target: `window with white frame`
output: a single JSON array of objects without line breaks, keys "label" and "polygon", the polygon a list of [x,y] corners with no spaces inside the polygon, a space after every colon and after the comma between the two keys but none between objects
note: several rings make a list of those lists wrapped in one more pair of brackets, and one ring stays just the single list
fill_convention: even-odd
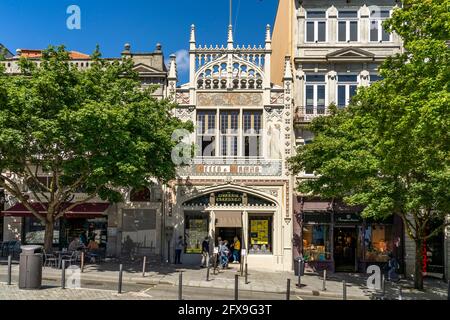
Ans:
[{"label": "window with white frame", "polygon": [[359,19],[357,10],[340,10],[338,13],[338,42],[357,42],[359,37]]},{"label": "window with white frame", "polygon": [[327,27],[326,12],[325,10],[308,10],[306,13],[306,42],[326,42],[327,37],[327,33],[326,31]]},{"label": "window with white frame", "polygon": [[391,15],[391,11],[387,9],[383,10],[372,10],[370,16],[370,42],[391,42],[391,34],[384,29],[383,24]]},{"label": "window with white frame", "polygon": [[306,75],[305,93],[305,97],[306,115],[325,115],[326,94],[326,90],[325,75]]},{"label": "window with white frame", "polygon": [[342,74],[338,75],[337,98],[337,103],[339,108],[343,108],[347,106],[350,102],[352,97],[356,94],[358,86],[358,76],[349,74]]},{"label": "window with white frame", "polygon": [[216,110],[209,110],[205,111],[201,110],[203,111],[198,111],[197,116],[197,156],[202,157],[213,157],[216,155],[215,148],[216,122]]},{"label": "window with white frame", "polygon": [[244,111],[243,116],[243,156],[247,158],[250,157],[258,157],[262,156],[262,111]]},{"label": "window with white frame", "polygon": [[238,149],[239,127],[239,111],[221,111],[220,116],[220,155],[226,157],[238,156]]}]

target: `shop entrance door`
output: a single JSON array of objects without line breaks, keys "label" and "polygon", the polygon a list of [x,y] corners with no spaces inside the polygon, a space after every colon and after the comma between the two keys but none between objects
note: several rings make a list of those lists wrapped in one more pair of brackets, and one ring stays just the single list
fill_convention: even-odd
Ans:
[{"label": "shop entrance door", "polygon": [[357,227],[336,227],[334,230],[334,252],[335,268],[337,272],[355,272],[356,257],[357,239]]},{"label": "shop entrance door", "polygon": [[234,241],[234,237],[237,236],[241,242],[242,240],[242,228],[217,228],[216,231],[216,246],[218,245],[217,240],[218,236],[219,237],[223,240],[227,240],[230,246]]}]

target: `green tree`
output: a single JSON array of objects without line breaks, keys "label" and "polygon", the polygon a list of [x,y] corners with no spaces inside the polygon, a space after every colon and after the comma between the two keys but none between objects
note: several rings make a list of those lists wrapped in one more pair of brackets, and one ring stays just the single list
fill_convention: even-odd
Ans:
[{"label": "green tree", "polygon": [[[299,148],[297,154],[289,161],[295,174],[307,168],[317,173],[317,179],[302,181],[298,187],[301,192],[310,193],[328,198],[343,198],[349,205],[364,205],[363,217],[381,218],[396,214],[403,218],[407,234],[416,244],[415,285],[416,289],[423,289],[423,243],[442,231],[448,225],[445,220],[450,211],[450,166],[450,141],[449,136],[450,118],[450,52],[445,40],[450,38],[450,0],[437,1],[409,0],[404,2],[404,8],[395,11],[392,18],[386,22],[386,28],[403,36],[406,52],[389,58],[384,62],[380,70],[383,80],[367,88],[360,88],[347,110],[339,110],[332,106],[330,116],[316,119],[309,127],[316,137],[313,143]],[[431,220],[443,221],[437,228],[430,225]]]},{"label": "green tree", "polygon": [[[62,47],[50,47],[44,52],[39,66],[24,58],[20,60],[21,75],[9,77],[0,76],[0,185],[12,195],[45,225],[45,249],[50,251],[52,247],[54,223],[72,209],[97,197],[112,202],[122,201],[121,187],[140,187],[148,184],[150,179],[155,178],[164,183],[176,177],[176,166],[172,160],[172,150],[180,142],[172,140],[172,135],[176,129],[192,131],[192,123],[183,123],[172,115],[173,104],[166,100],[158,100],[152,96],[152,90],[142,90],[131,59],[111,62],[102,59],[98,47],[92,56],[93,60],[89,69],[82,71],[71,65],[68,52]],[[47,210],[45,215],[40,215],[33,203],[39,203]],[[85,196],[72,202],[74,194],[82,192]],[[38,178],[43,175],[48,176],[51,182],[45,183]]]}]

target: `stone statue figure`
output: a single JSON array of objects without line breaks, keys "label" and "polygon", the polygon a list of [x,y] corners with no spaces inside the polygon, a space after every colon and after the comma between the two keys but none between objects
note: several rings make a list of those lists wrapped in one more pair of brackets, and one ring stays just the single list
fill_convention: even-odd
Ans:
[{"label": "stone statue figure", "polygon": [[272,159],[281,159],[281,128],[280,124],[276,123],[277,124],[271,124],[269,127],[268,133],[269,139],[269,158]]}]

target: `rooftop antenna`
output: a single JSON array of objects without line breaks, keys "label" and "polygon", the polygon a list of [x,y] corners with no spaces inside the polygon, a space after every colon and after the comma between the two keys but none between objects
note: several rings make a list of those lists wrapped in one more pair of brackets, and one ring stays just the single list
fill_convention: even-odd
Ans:
[{"label": "rooftop antenna", "polygon": [[228,1],[230,2],[229,15],[229,26],[233,25],[232,24],[232,8],[233,10],[232,4],[232,0]]}]

